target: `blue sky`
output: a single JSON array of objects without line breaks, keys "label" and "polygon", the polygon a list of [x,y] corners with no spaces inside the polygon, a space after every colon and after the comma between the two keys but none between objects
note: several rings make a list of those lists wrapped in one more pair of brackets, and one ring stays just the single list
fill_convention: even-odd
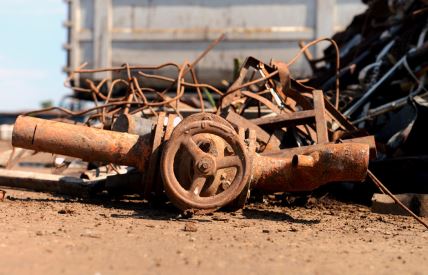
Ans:
[{"label": "blue sky", "polygon": [[66,41],[66,32],[62,24],[66,17],[66,6],[63,0],[0,0],[0,99],[0,112],[7,111],[27,110],[40,107],[40,102],[44,100],[53,100],[55,104],[69,91],[63,86],[63,82],[66,77],[61,68],[65,65],[66,57],[62,46]]}]

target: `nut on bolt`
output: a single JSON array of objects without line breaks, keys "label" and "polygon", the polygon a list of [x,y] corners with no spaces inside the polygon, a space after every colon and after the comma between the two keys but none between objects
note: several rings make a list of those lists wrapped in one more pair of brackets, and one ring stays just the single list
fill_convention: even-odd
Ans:
[{"label": "nut on bolt", "polygon": [[214,160],[208,157],[204,157],[202,158],[197,163],[197,167],[200,172],[207,175],[208,174],[215,172],[215,165]]}]

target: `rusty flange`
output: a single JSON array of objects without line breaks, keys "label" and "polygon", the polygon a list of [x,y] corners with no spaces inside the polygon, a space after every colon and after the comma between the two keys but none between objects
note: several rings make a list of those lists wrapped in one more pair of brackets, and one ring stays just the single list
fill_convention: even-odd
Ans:
[{"label": "rusty flange", "polygon": [[[240,195],[248,183],[251,172],[251,160],[244,144],[229,123],[220,117],[212,114],[198,114],[187,118],[180,123],[173,132],[164,149],[161,162],[161,170],[166,193],[171,201],[179,208],[183,210],[191,209],[199,213],[211,212],[230,203]],[[185,160],[190,157],[191,161]]]},{"label": "rusty flange", "polygon": [[164,123],[166,115],[164,112],[160,112],[158,116],[156,127],[152,133],[153,137],[152,146],[151,148],[152,152],[149,159],[149,164],[144,176],[144,198],[149,199],[153,196],[155,181],[156,171],[158,164],[160,153],[159,147],[161,146],[162,138],[164,135]]}]

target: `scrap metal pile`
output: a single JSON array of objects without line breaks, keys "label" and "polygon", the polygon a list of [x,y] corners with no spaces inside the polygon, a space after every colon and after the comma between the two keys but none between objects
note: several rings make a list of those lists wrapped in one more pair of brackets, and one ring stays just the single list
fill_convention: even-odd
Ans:
[{"label": "scrap metal pile", "polygon": [[[366,12],[355,17],[346,30],[333,36],[340,49],[340,91],[339,110],[359,129],[375,136],[378,147],[378,159],[371,164],[372,169],[397,193],[413,192],[418,193],[428,193],[428,188],[423,179],[427,176],[426,162],[428,150],[426,141],[427,137],[425,126],[427,120],[428,92],[427,88],[428,52],[427,34],[428,30],[428,2],[420,0],[399,1],[367,0],[368,8]],[[334,90],[336,75],[335,47],[330,47],[325,50],[323,60],[310,60],[314,76],[305,84],[323,89],[329,98],[334,98]]]},{"label": "scrap metal pile", "polygon": [[[185,62],[181,65],[168,63],[153,67],[131,66],[126,64],[121,67],[87,70],[82,67],[73,73],[78,74],[111,73],[97,84],[88,79],[83,85],[70,87],[77,93],[86,93],[96,105],[88,110],[74,112],[55,107],[68,116],[87,115],[87,120],[81,125],[40,119],[29,116],[20,116],[15,123],[12,143],[17,147],[69,156],[109,166],[120,173],[97,185],[97,191],[107,190],[127,194],[137,193],[149,200],[163,200],[165,196],[181,210],[202,213],[210,212],[225,206],[243,207],[251,189],[272,192],[291,192],[310,191],[330,182],[363,182],[368,174],[369,160],[377,158],[374,134],[380,150],[380,158],[408,153],[403,146],[415,123],[418,108],[426,108],[425,91],[428,49],[425,40],[427,29],[427,5],[420,1],[369,1],[369,10],[364,14],[356,17],[346,31],[328,40],[334,45],[327,49],[322,60],[313,60],[307,48],[319,41],[303,46],[302,51],[309,60],[315,76],[306,80],[296,80],[290,75],[289,68],[299,56],[288,63],[272,61],[269,65],[251,56],[243,62],[234,82],[224,91],[207,84],[199,83],[195,70],[197,64],[222,38],[216,41],[192,63]],[[158,72],[171,67],[176,71],[176,77],[168,77]],[[126,174],[121,174],[118,165],[135,167],[138,172],[128,169]]]},{"label": "scrap metal pile", "polygon": [[[355,129],[324,97],[322,92],[302,85],[290,77],[286,64],[278,62],[268,65],[250,56],[243,64],[238,77],[225,94],[210,85],[199,84],[192,68],[186,64],[177,67],[178,75],[176,79],[146,74],[128,66],[110,69],[117,71],[126,70],[129,79],[114,80],[110,83],[126,83],[127,93],[121,98],[111,98],[112,87],[105,97],[98,88],[109,81],[103,81],[89,91],[94,95],[94,101],[97,105],[100,98],[104,100],[103,104],[92,109],[98,112],[89,116],[87,123],[101,123],[102,129],[23,116],[19,117],[15,124],[12,141],[14,146],[34,150],[76,157],[88,161],[97,161],[135,167],[143,174],[138,191],[147,199],[162,198],[164,192],[179,209],[197,212],[209,212],[232,203],[242,208],[250,188],[276,192],[309,191],[329,182],[342,181],[363,181],[366,177],[370,154],[374,157],[375,147],[373,136],[341,140],[336,131],[348,132]],[[208,88],[220,95],[218,107],[211,113],[202,109],[182,119],[180,98],[184,95],[186,87]],[[142,86],[143,81],[136,76],[148,77],[175,83],[177,94],[171,98],[166,96],[168,88],[162,92]],[[185,81],[185,73],[190,73],[194,80],[193,84]],[[148,102],[147,92],[157,95]]]}]

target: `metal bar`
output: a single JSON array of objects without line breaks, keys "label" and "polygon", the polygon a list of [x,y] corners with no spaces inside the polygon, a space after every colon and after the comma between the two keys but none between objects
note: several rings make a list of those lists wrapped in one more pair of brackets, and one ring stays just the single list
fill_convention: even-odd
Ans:
[{"label": "metal bar", "polygon": [[144,176],[144,180],[145,186],[144,195],[147,200],[152,196],[152,192],[154,189],[154,178],[155,180],[158,165],[158,161],[160,156],[160,152],[159,149],[161,145],[163,133],[163,126],[165,121],[166,115],[164,112],[160,112],[158,117],[157,126],[154,133],[153,137],[153,141],[151,150],[151,154],[149,158],[149,162],[148,167]]},{"label": "metal bar", "polygon": [[265,144],[269,143],[270,135],[261,128],[253,123],[251,120],[248,120],[239,115],[232,111],[230,111],[227,116],[226,119],[228,121],[237,128],[241,127],[245,129],[250,129],[256,131],[256,138]]},{"label": "metal bar", "polygon": [[[369,110],[367,114],[363,117],[359,118],[352,122],[355,124],[357,124],[363,121],[374,118],[385,113],[393,111],[400,108],[404,106],[408,103],[410,97],[406,96],[380,106]],[[424,97],[428,96],[428,93],[424,93],[418,97]]]},{"label": "metal bar", "polygon": [[301,111],[293,113],[285,113],[279,114],[275,116],[267,116],[250,120],[253,123],[261,127],[276,128],[286,127],[292,125],[298,125],[312,123],[315,119],[315,114],[314,110],[308,110],[304,111]]},{"label": "metal bar", "polygon": [[314,90],[313,93],[314,106],[315,118],[316,125],[317,139],[317,143],[320,144],[327,143],[329,142],[327,124],[326,118],[323,92],[319,90]]},{"label": "metal bar", "polygon": [[328,100],[329,99],[324,98],[324,101],[326,109],[330,114],[331,116],[335,121],[338,125],[340,127],[346,130],[350,131],[357,130],[357,127],[350,122],[347,117],[346,117],[333,106]]},{"label": "metal bar", "polygon": [[386,74],[384,74],[382,78],[377,82],[356,102],[349,108],[344,112],[344,115],[349,117],[363,105],[368,101],[373,94],[393,73],[403,64],[406,57],[406,55],[400,59]]},{"label": "metal bar", "polygon": [[76,177],[67,177],[60,175],[56,175],[23,171],[0,169],[0,186],[15,188],[19,188],[41,192],[50,192],[82,197],[88,197],[95,189],[96,191],[98,185],[103,183],[106,179],[106,176],[104,176],[90,180],[81,179]]}]

